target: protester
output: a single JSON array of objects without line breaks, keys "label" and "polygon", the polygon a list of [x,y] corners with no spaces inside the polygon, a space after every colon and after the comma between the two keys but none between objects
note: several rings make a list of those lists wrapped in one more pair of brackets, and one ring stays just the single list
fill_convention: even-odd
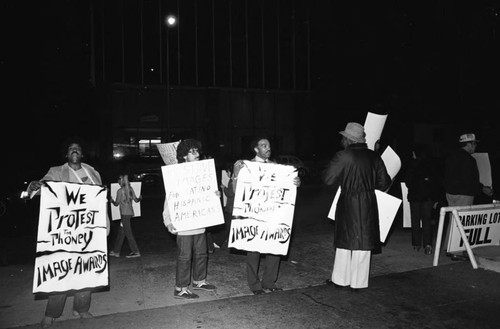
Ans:
[{"label": "protester", "polygon": [[353,292],[359,289],[368,287],[371,251],[376,249],[380,242],[380,235],[377,200],[374,189],[385,191],[389,189],[391,181],[383,161],[378,153],[367,148],[364,127],[357,123],[349,122],[344,131],[339,132],[342,136],[341,144],[345,150],[337,152],[324,172],[322,178],[325,184],[341,187],[341,191],[335,211],[335,221],[334,244],[336,248],[332,277],[325,283],[335,285],[335,287],[350,287]]},{"label": "protester", "polygon": [[[208,257],[207,252],[207,241],[205,232],[205,228],[183,231],[177,231],[171,220],[167,197],[165,200],[163,214],[164,223],[170,233],[177,235],[176,240],[178,252],[176,267],[176,285],[174,291],[174,298],[185,299],[195,299],[200,297],[189,290],[192,275],[192,289],[197,290],[213,291],[217,289],[215,286],[206,282]],[[179,163],[199,161],[201,146],[201,142],[193,139],[181,140],[177,147],[177,159]],[[220,197],[220,191],[214,192]]]},{"label": "protester", "polygon": [[[60,166],[52,167],[40,181],[31,181],[26,192],[31,196],[36,192],[37,196],[40,192],[40,187],[44,181],[57,181],[95,185],[102,185],[101,175],[91,166],[82,162],[83,154],[83,140],[76,137],[68,141],[65,145],[64,149],[66,153],[67,163]],[[67,293],[56,293],[49,296],[44,317],[41,323],[42,328],[47,328],[51,326],[55,319],[60,317],[63,311],[67,297]],[[93,318],[92,314],[89,312],[91,301],[91,292],[88,288],[74,292],[73,309],[73,315],[83,318]],[[109,235],[109,218],[107,218],[107,232]]]},{"label": "protester", "polygon": [[[478,141],[474,133],[468,133],[460,136],[459,141],[460,147],[449,155],[446,160],[445,167],[445,184],[446,198],[449,206],[468,206],[474,204],[475,198],[483,194],[489,197],[493,197],[493,190],[491,187],[482,185],[479,180],[479,172],[476,160],[472,155],[476,150]],[[451,253],[446,255],[455,260],[461,260],[460,256]],[[451,228],[449,224],[445,241],[448,241]]]},{"label": "protester", "polygon": [[108,255],[115,257],[120,257],[120,252],[125,238],[126,236],[131,252],[126,258],[133,258],[140,257],[141,255],[134,236],[131,225],[131,219],[134,215],[132,201],[139,202],[143,199],[141,194],[138,198],[135,194],[134,190],[130,184],[128,174],[123,174],[119,176],[118,183],[120,187],[117,192],[116,201],[111,198],[111,202],[116,206],[119,207],[121,221],[118,234],[116,238],[113,250]]},{"label": "protester", "polygon": [[432,245],[433,235],[432,220],[433,210],[441,199],[440,195],[441,187],[441,181],[437,169],[433,164],[429,154],[428,145],[416,144],[412,152],[412,158],[409,163],[405,177],[405,181],[408,189],[408,193],[407,198],[410,205],[411,226],[412,236],[412,245],[415,251],[419,251],[424,245],[424,251],[426,255],[430,255],[433,249]]},{"label": "protester", "polygon": [[[250,290],[256,295],[262,294],[268,291],[273,292],[282,290],[282,288],[277,287],[276,283],[278,276],[280,261],[280,256],[272,254],[265,254],[265,259],[264,270],[262,274],[262,280],[259,279],[259,271],[260,261],[262,254],[258,252],[251,251],[247,251],[246,261],[247,263],[247,279]],[[263,137],[258,137],[253,140],[250,147],[255,154],[255,157],[250,161],[265,163],[274,163],[269,159],[271,155],[271,146],[269,140]],[[233,172],[233,188],[236,190],[237,181],[240,170],[244,167],[244,163],[242,160],[238,160],[234,165]],[[294,177],[294,183],[296,186],[300,186],[301,182],[299,177]]]}]

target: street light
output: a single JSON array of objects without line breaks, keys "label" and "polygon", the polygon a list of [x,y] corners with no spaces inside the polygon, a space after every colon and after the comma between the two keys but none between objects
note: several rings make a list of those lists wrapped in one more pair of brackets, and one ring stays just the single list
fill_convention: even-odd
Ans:
[{"label": "street light", "polygon": [[169,38],[169,30],[177,25],[177,19],[175,15],[169,14],[165,19],[165,25],[167,26],[166,47],[166,77],[167,99],[167,141],[170,141],[170,137],[171,133],[170,128],[170,69]]}]

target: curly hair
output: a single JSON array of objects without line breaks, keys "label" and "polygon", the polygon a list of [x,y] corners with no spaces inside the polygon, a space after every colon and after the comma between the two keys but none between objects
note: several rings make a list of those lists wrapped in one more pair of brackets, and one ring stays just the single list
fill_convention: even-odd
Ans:
[{"label": "curly hair", "polygon": [[194,148],[201,152],[202,145],[200,141],[193,139],[185,139],[180,142],[177,147],[177,159],[178,163],[182,163],[186,161],[185,160],[184,157],[188,154],[190,150]]},{"label": "curly hair", "polygon": [[82,152],[86,151],[87,145],[87,143],[85,139],[79,136],[71,136],[67,138],[61,143],[61,147],[60,152],[62,157],[65,158],[67,154],[69,146],[73,144],[78,144],[82,148]]}]

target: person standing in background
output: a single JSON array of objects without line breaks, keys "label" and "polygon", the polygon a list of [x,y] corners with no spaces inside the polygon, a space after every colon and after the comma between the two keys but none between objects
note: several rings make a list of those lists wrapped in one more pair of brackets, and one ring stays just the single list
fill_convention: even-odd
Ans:
[{"label": "person standing in background", "polygon": [[126,236],[131,252],[126,258],[131,258],[140,257],[141,255],[134,236],[131,225],[131,219],[134,215],[132,201],[139,202],[142,200],[142,196],[137,197],[131,185],[127,174],[123,174],[119,176],[118,183],[120,187],[117,192],[116,201],[111,198],[111,202],[116,206],[119,207],[121,221],[118,234],[116,238],[113,250],[108,255],[115,257],[120,257],[120,252],[125,238]]}]

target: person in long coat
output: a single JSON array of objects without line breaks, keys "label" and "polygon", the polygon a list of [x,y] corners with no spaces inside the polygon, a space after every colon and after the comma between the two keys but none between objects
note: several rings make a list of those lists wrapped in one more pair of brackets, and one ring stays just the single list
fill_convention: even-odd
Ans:
[{"label": "person in long coat", "polygon": [[387,172],[385,165],[379,154],[372,150],[368,149],[365,138],[364,127],[357,123],[349,122],[344,131],[339,132],[342,136],[341,144],[345,149],[336,153],[323,174],[323,182],[328,185],[339,186],[341,190],[335,213],[335,222],[334,245],[336,249],[335,254],[334,266],[331,280],[327,280],[327,284],[333,284],[337,287],[350,287],[354,291],[368,286],[371,251],[376,249],[380,242],[379,219],[375,189],[386,191],[391,186],[391,179]]}]

